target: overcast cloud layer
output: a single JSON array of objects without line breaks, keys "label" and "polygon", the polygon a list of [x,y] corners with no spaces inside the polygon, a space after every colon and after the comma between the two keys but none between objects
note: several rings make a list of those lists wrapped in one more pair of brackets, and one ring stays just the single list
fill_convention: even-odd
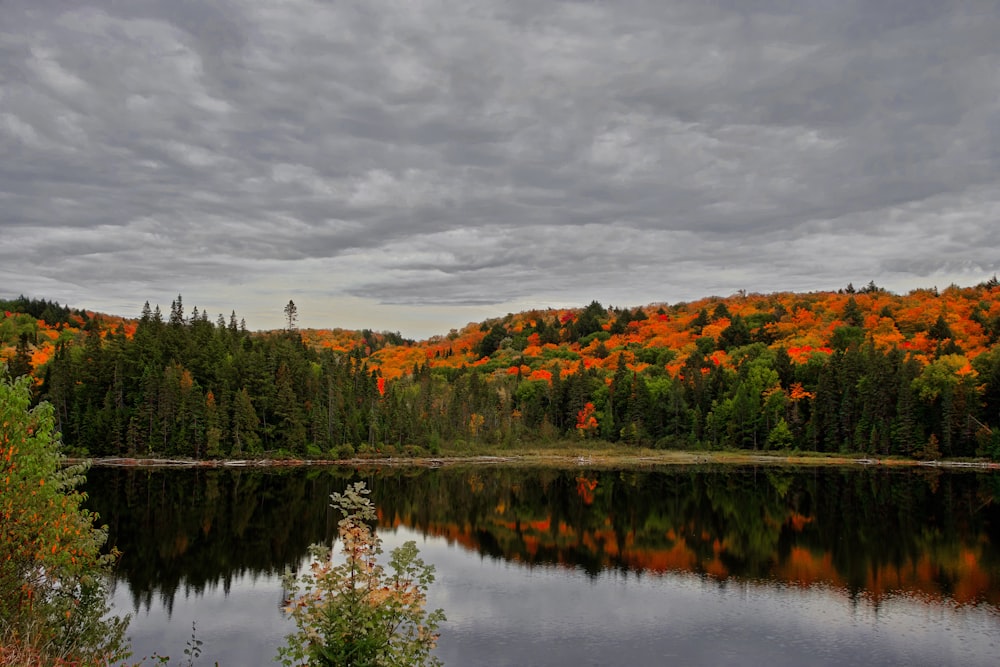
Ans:
[{"label": "overcast cloud layer", "polygon": [[178,293],[213,316],[235,308],[252,329],[281,326],[283,304],[296,300],[302,326],[390,329],[421,338],[476,320],[533,307],[584,305],[593,299],[620,307],[750,291],[834,289],[871,280],[893,291],[980,282],[1000,270],[1000,10],[997,2],[693,0],[558,2],[183,0],[80,1],[0,0],[0,296],[27,295],[134,317],[145,300],[167,307]]}]

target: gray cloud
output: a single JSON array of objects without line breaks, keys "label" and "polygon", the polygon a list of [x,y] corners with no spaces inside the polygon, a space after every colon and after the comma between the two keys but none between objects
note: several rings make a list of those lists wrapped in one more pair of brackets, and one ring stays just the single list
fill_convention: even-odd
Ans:
[{"label": "gray cloud", "polygon": [[123,3],[0,2],[0,292],[10,297],[20,292],[99,309],[184,296],[213,310],[246,312],[252,327],[278,326],[286,298],[310,299],[314,320],[300,304],[303,325],[330,326],[329,309],[350,307],[352,321],[389,321],[403,307],[395,328],[423,337],[473,319],[519,307],[584,304],[594,297],[621,305],[688,299],[713,293],[831,288],[871,280],[900,291],[936,283],[975,283],[998,271],[1000,191],[1000,50],[995,46],[1000,14],[993,2],[778,3],[761,0],[470,3],[461,1],[363,3],[145,0]]}]

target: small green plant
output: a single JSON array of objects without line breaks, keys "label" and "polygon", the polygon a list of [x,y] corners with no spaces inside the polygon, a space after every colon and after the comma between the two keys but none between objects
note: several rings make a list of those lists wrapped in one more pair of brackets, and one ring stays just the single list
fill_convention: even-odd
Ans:
[{"label": "small green plant", "polygon": [[[194,667],[197,660],[201,655],[202,651],[203,641],[197,638],[196,625],[193,621],[191,638],[186,642],[186,646],[183,652],[186,661],[181,667]],[[157,653],[153,653],[150,659],[155,663],[164,667],[169,667],[171,658],[169,656],[162,656]],[[143,660],[134,667],[140,667],[145,664]],[[216,662],[214,667],[218,667],[218,662]]]},{"label": "small green plant", "polygon": [[286,637],[286,645],[279,649],[278,656],[284,666],[314,665],[328,667],[394,667],[441,666],[440,660],[430,654],[438,639],[438,625],[446,619],[442,610],[427,611],[426,593],[434,578],[434,568],[419,558],[415,542],[409,541],[391,552],[387,571],[377,560],[382,553],[381,540],[370,526],[376,519],[375,508],[367,496],[369,491],[361,481],[331,496],[333,506],[344,515],[338,524],[338,536],[342,543],[343,562],[338,561],[328,546],[314,544],[310,549],[312,560],[308,573],[298,576],[286,573],[285,584],[290,593],[285,610],[294,620],[298,631]]}]

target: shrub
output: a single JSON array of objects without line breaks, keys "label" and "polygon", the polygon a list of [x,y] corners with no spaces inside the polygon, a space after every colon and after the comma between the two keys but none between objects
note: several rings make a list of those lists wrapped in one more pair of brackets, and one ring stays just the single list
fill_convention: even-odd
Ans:
[{"label": "shrub", "polygon": [[353,458],[355,455],[355,451],[352,445],[344,443],[337,446],[332,450],[334,458],[338,460],[345,460]]},{"label": "shrub", "polygon": [[437,456],[441,454],[442,446],[442,440],[439,434],[434,432],[429,436],[428,443],[428,449],[431,455]]},{"label": "shrub", "polygon": [[442,610],[426,611],[426,591],[434,579],[434,568],[420,560],[415,542],[410,541],[390,553],[389,572],[377,561],[382,552],[380,539],[369,525],[376,517],[374,506],[366,496],[368,491],[362,481],[347,488],[343,494],[332,493],[332,505],[344,515],[338,525],[338,535],[343,544],[343,562],[335,562],[329,547],[315,544],[309,549],[313,559],[308,572],[298,577],[286,573],[285,586],[291,592],[285,610],[292,616],[298,631],[286,638],[286,645],[279,649],[278,657],[285,666],[311,665],[346,667],[406,667],[442,664],[430,652],[436,645],[438,624],[445,618]]},{"label": "shrub", "polygon": [[30,410],[29,378],[24,377],[14,381],[0,377],[0,648],[0,664],[72,664],[105,665],[128,657],[124,634],[129,619],[109,615],[106,579],[116,554],[101,555],[107,532],[94,526],[96,516],[81,506],[85,496],[75,488],[83,481],[85,466],[63,467],[51,404],[44,403]]},{"label": "shrub", "polygon": [[403,456],[410,458],[419,458],[427,456],[428,452],[423,448],[418,445],[406,445],[403,449]]}]

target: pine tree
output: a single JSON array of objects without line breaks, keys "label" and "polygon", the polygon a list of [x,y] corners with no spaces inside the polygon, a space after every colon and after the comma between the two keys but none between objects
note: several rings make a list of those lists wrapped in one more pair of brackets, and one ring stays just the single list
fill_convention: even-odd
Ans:
[{"label": "pine tree", "polygon": [[238,457],[258,452],[260,440],[257,431],[259,421],[248,390],[244,387],[236,393],[233,408],[232,433],[233,440],[232,455]]},{"label": "pine tree", "polygon": [[284,312],[286,320],[286,329],[289,331],[295,331],[298,317],[298,313],[297,308],[293,300],[290,299],[288,303],[284,308]]},{"label": "pine tree", "polygon": [[179,293],[177,297],[171,304],[171,310],[169,320],[169,324],[176,326],[180,326],[185,324],[184,313],[184,309],[181,295]]}]

